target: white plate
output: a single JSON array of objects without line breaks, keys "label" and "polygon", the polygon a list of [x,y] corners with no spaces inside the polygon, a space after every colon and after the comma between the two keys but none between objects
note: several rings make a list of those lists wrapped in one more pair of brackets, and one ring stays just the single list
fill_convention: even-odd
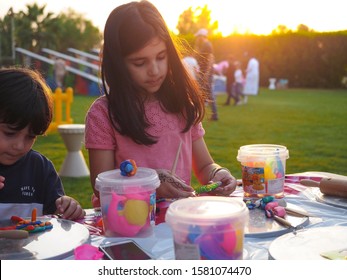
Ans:
[{"label": "white plate", "polygon": [[[73,254],[74,248],[87,242],[89,238],[89,232],[87,228],[80,224],[72,221],[52,218],[38,218],[38,220],[51,222],[53,226],[52,230],[47,230],[43,232],[29,234],[29,238],[20,240],[0,239],[0,259],[63,259]],[[7,226],[11,222],[2,220],[4,221],[0,221],[0,226]]]},{"label": "white plate", "polygon": [[[273,219],[265,217],[265,211],[259,208],[254,208],[256,209],[249,210],[249,218],[248,222],[245,227],[245,236],[248,237],[264,238],[269,237],[276,237],[292,231],[293,229],[288,228],[280,224]],[[309,217],[300,217],[292,216],[287,214],[285,218],[288,221],[295,227],[300,228],[307,225],[309,222]],[[306,211],[304,209],[295,205],[288,203],[286,207],[296,210]]]},{"label": "white plate", "polygon": [[347,247],[347,227],[337,226],[333,227],[322,227],[306,229],[301,231],[298,231],[296,235],[289,233],[279,237],[270,244],[269,251],[269,259],[282,260],[319,260],[326,259],[319,254],[329,251],[341,250]]},{"label": "white plate", "polygon": [[347,208],[347,198],[338,197],[334,196],[325,195],[323,194],[319,191],[316,196],[316,200],[319,202],[321,202],[329,205],[338,207],[343,208]]}]

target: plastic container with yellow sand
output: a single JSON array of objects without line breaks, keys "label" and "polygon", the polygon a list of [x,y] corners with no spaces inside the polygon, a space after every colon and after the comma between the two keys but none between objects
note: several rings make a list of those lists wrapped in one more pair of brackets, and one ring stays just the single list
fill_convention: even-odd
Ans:
[{"label": "plastic container with yellow sand", "polygon": [[171,203],[167,211],[165,219],[172,229],[174,242],[175,256],[177,260],[201,260],[205,259],[216,260],[238,260],[243,259],[244,229],[248,218],[248,209],[243,201],[237,198],[208,196],[197,197],[181,199]]},{"label": "plastic container with yellow sand", "polygon": [[156,188],[159,188],[160,182],[157,173],[154,169],[139,167],[135,175],[130,177],[121,175],[121,171],[117,169],[101,173],[97,177],[95,187],[100,193],[100,199],[104,230],[106,236],[117,237],[121,236],[128,237],[141,237],[150,236],[153,232],[153,228],[155,224]]},{"label": "plastic container with yellow sand", "polygon": [[244,193],[244,197],[255,197],[274,196],[277,198],[283,197],[285,175],[286,161],[289,157],[289,152],[285,146],[270,144],[254,144],[242,146],[238,151],[237,160],[241,163],[242,169],[242,178]]}]

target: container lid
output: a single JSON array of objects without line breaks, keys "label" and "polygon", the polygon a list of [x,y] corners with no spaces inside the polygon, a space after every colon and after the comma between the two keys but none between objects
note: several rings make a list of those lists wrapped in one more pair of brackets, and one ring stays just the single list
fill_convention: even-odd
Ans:
[{"label": "container lid", "polygon": [[127,189],[127,192],[131,192],[131,188],[132,189],[137,192],[140,186],[143,189],[150,190],[158,188],[160,184],[160,181],[157,172],[153,169],[141,167],[138,167],[137,171],[135,175],[129,177],[121,175],[120,169],[111,170],[101,173],[97,176],[96,181],[95,187],[98,191],[105,192],[109,192],[114,191]]},{"label": "container lid", "polygon": [[165,219],[167,223],[171,225],[176,224],[182,224],[206,226],[210,225],[223,224],[227,223],[236,218],[240,218],[245,220],[248,215],[248,209],[243,201],[236,198],[208,196],[202,197],[194,197],[181,199],[174,202],[168,208]]},{"label": "container lid", "polygon": [[262,158],[270,157],[274,157],[279,156],[280,158],[284,158],[288,159],[289,157],[289,152],[285,146],[272,144],[251,144],[253,145],[249,145],[241,146],[239,150],[238,151],[237,159],[238,161],[242,161],[250,157],[264,157]]}]

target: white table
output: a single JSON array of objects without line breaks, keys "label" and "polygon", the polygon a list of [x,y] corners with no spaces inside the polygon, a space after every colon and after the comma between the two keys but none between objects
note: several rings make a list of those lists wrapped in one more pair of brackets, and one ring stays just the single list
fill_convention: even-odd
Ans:
[{"label": "white table", "polygon": [[[335,226],[347,226],[347,207],[345,208],[332,206],[318,201],[316,199],[317,192],[319,192],[319,188],[306,188],[298,184],[292,184],[292,187],[302,191],[297,194],[291,194],[285,197],[286,202],[295,205],[304,209],[314,216],[309,218],[309,223],[303,230],[311,228]],[[143,248],[157,259],[174,259],[174,250],[172,234],[171,230],[165,222],[155,227],[153,236],[145,238],[131,238]],[[265,260],[269,259],[268,249],[272,241],[278,237],[260,238],[245,237],[244,252],[245,259],[254,260]],[[107,238],[103,236],[91,236],[91,244],[95,246],[106,243],[114,243],[130,238]],[[317,172],[305,172],[291,175],[317,177],[334,177],[347,179],[346,176],[337,175],[329,173]]]}]

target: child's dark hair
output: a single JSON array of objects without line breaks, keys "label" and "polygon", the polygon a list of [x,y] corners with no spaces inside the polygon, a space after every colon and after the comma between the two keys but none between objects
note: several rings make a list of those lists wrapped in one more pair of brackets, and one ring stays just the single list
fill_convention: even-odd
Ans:
[{"label": "child's dark hair", "polygon": [[22,68],[5,68],[0,70],[0,123],[5,123],[11,125],[11,127],[19,131],[29,125],[29,131],[35,135],[43,135],[52,121],[52,109],[53,105],[49,87],[46,84],[40,73],[30,69]]},{"label": "child's dark hair", "polygon": [[144,114],[143,96],[139,94],[141,90],[133,83],[125,62],[125,57],[143,48],[151,39],[158,37],[166,43],[168,58],[168,74],[156,96],[164,110],[169,113],[180,114],[186,121],[186,125],[182,132],[188,131],[192,125],[196,124],[203,119],[205,112],[204,97],[197,84],[187,73],[187,71],[182,63],[181,58],[173,41],[164,20],[154,5],[147,1],[140,1],[122,5],[113,10],[107,20],[104,32],[104,44],[102,52],[102,64],[101,69],[104,91],[108,100],[110,118],[114,127],[120,134],[128,136],[136,143],[148,145],[156,143],[156,139],[151,135],[147,133],[147,129],[150,125]]}]

